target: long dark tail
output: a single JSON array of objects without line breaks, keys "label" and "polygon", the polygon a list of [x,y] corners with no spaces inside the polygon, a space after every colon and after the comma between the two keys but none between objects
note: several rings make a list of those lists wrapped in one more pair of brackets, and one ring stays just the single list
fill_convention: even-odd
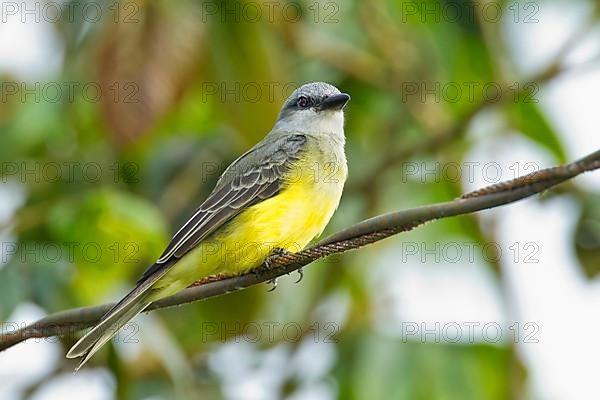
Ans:
[{"label": "long dark tail", "polygon": [[163,276],[165,271],[158,271],[142,281],[128,294],[103,316],[99,323],[95,326],[74,345],[73,345],[65,357],[70,358],[76,358],[83,357],[80,363],[75,370],[79,370],[96,352],[118,332],[120,328],[142,311],[152,302],[151,295],[153,292],[153,285]]}]

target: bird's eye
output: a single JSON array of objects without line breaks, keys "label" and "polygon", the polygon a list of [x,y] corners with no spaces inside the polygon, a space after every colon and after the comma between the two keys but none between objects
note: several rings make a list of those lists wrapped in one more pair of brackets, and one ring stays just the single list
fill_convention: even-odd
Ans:
[{"label": "bird's eye", "polygon": [[305,96],[300,96],[297,101],[297,105],[302,108],[306,108],[310,106],[312,102],[311,101],[310,99]]}]

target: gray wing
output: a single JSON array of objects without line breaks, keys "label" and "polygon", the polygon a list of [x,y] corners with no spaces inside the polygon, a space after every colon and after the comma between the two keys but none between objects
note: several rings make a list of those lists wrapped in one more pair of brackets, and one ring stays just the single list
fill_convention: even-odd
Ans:
[{"label": "gray wing", "polygon": [[214,190],[180,229],[176,232],[171,241],[157,262],[146,271],[138,281],[142,282],[157,271],[174,264],[168,261],[180,258],[195,247],[199,242],[245,209],[275,195],[280,191],[285,173],[291,161],[298,159],[307,141],[306,137],[302,135],[293,135],[284,137],[272,138],[268,137],[262,142],[233,162],[225,171],[220,178]]}]

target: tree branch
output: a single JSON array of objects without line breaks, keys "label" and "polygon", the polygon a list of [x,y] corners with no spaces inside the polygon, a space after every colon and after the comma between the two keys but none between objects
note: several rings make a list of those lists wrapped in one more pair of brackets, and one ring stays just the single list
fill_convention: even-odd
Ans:
[{"label": "tree branch", "polygon": [[[515,202],[541,192],[587,171],[600,169],[600,150],[577,161],[561,166],[541,170],[519,178],[486,187],[466,194],[455,200],[381,215],[368,219],[336,233],[328,237],[309,248],[302,251],[273,257],[268,268],[264,265],[255,272],[235,277],[219,278],[209,282],[199,283],[176,294],[153,303],[149,306],[148,311],[180,305],[221,295],[273,279],[301,268],[318,259],[334,254],[360,248],[399,233],[409,231],[420,225],[433,220],[466,214]],[[101,306],[72,309],[52,314],[20,329],[0,335],[0,352],[27,339],[66,335],[94,325],[113,304],[105,304]]]}]

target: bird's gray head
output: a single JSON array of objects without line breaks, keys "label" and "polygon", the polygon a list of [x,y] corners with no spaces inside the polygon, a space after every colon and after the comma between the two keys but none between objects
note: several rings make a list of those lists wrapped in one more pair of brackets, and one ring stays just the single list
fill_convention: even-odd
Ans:
[{"label": "bird's gray head", "polygon": [[286,101],[280,113],[274,128],[275,131],[309,133],[317,133],[336,134],[343,135],[344,116],[343,109],[345,105],[350,99],[350,95],[340,92],[335,86],[322,82],[315,82],[306,84],[300,87],[293,92]]}]

